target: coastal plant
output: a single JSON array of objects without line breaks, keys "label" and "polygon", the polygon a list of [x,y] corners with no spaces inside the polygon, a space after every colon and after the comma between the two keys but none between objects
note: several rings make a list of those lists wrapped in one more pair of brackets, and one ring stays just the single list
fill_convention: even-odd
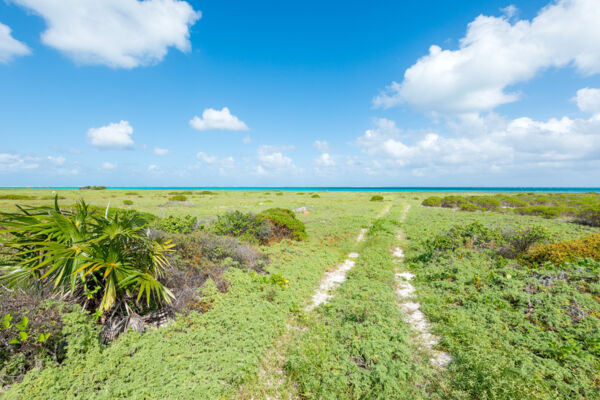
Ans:
[{"label": "coastal plant", "polygon": [[268,222],[271,228],[270,240],[280,240],[284,238],[290,238],[298,241],[307,239],[308,237],[304,223],[296,218],[294,212],[288,209],[276,208],[271,208],[258,213],[257,217]]},{"label": "coastal plant", "polygon": [[379,195],[375,195],[370,198],[370,201],[377,202],[382,201],[384,200],[383,196]]},{"label": "coastal plant", "polygon": [[231,236],[252,242],[267,243],[272,234],[270,225],[262,218],[252,213],[246,213],[236,210],[218,216],[213,223],[210,229],[217,234]]},{"label": "coastal plant", "polygon": [[71,209],[61,209],[56,199],[53,207],[19,207],[19,212],[0,214],[0,223],[9,234],[1,243],[12,252],[8,264],[1,269],[0,282],[11,287],[25,287],[37,284],[52,284],[53,292],[68,295],[83,304],[84,308],[94,308],[100,313],[106,313],[114,307],[122,307],[128,311],[128,301],[138,302],[143,299],[147,306],[171,301],[172,293],[158,281],[168,263],[167,256],[173,246],[167,239],[147,237],[145,229],[148,221],[135,211],[128,212],[118,211],[110,215],[107,210],[103,216],[91,213],[87,204],[82,200]]},{"label": "coastal plant", "polygon": [[187,196],[182,194],[177,194],[172,196],[168,199],[171,201],[178,202],[183,202],[187,200]]},{"label": "coastal plant", "polygon": [[177,216],[170,215],[156,221],[154,225],[158,230],[168,233],[177,233],[188,234],[197,229],[201,229],[201,228],[196,217],[191,215]]}]

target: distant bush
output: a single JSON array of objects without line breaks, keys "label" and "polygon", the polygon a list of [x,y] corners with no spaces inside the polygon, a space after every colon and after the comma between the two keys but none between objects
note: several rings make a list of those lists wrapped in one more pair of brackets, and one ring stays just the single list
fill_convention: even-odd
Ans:
[{"label": "distant bush", "polygon": [[576,218],[576,222],[580,223],[580,224],[592,226],[596,227],[600,227],[600,206],[594,208],[586,208],[578,212]]},{"label": "distant bush", "polygon": [[236,210],[217,217],[211,228],[212,231],[220,235],[227,235],[253,242],[257,241],[264,244],[269,241],[272,234],[270,226],[264,219],[252,213],[246,213]]},{"label": "distant bush", "polygon": [[211,191],[205,190],[199,192],[196,194],[203,195],[214,195],[218,193],[216,193]]},{"label": "distant bush", "polygon": [[376,202],[377,200],[377,202],[382,201],[384,200],[383,196],[379,195],[375,195],[370,198],[370,201]]},{"label": "distant bush", "polygon": [[160,230],[164,232],[171,233],[177,233],[188,234],[199,227],[198,223],[197,218],[191,215],[186,215],[181,217],[169,215],[168,217],[162,218],[155,223],[155,227]]},{"label": "distant bush", "polygon": [[316,194],[314,194],[310,197],[313,198],[320,198],[320,195]]},{"label": "distant bush", "polygon": [[177,192],[179,191],[168,192],[169,195],[191,195],[194,193],[191,191],[183,191]]},{"label": "distant bush", "polygon": [[442,207],[449,208],[456,208],[460,207],[460,205],[465,203],[467,202],[463,197],[450,195],[451,196],[445,196],[442,200]]},{"label": "distant bush", "polygon": [[500,207],[500,201],[490,196],[470,196],[467,200],[472,204],[482,209],[489,210],[495,210]]},{"label": "distant bush", "polygon": [[276,195],[278,196],[282,196],[283,194],[283,192],[277,192]]},{"label": "distant bush", "polygon": [[296,218],[295,214],[291,210],[278,208],[272,208],[262,211],[257,217],[267,220],[271,225],[272,234],[271,239],[279,240],[283,238],[290,238],[296,240],[304,240],[308,238],[304,223]]},{"label": "distant bush", "polygon": [[483,210],[483,208],[479,206],[469,203],[464,202],[466,203],[461,203],[458,208],[462,211],[466,211],[471,212]]},{"label": "distant bush", "polygon": [[131,200],[123,200],[123,204],[126,205],[133,205],[133,201]]},{"label": "distant bush", "polygon": [[[6,194],[4,195],[0,195],[0,200],[33,200],[37,198],[34,196],[25,195],[11,194]],[[54,199],[54,197],[51,198]]]},{"label": "distant bush", "polygon": [[105,190],[106,188],[106,186],[84,186],[79,188],[81,190]]},{"label": "distant bush", "polygon": [[180,201],[182,202],[187,200],[187,196],[181,194],[177,194],[177,195],[172,196],[168,199],[171,201]]},{"label": "distant bush", "polygon": [[432,207],[440,207],[442,203],[442,198],[441,198],[437,196],[432,196],[427,198],[421,203],[423,206]]},{"label": "distant bush", "polygon": [[126,192],[125,195],[138,195],[138,193],[136,192]]},{"label": "distant bush", "polygon": [[504,240],[504,245],[499,250],[499,254],[507,258],[515,258],[528,252],[531,248],[533,246],[540,243],[548,241],[551,237],[549,232],[546,228],[539,226],[532,226],[534,227],[523,228],[516,230],[511,230],[503,232]]},{"label": "distant bush", "polygon": [[562,210],[560,207],[539,205],[535,205],[533,206],[529,206],[516,208],[515,212],[522,215],[532,215],[539,216],[550,219],[558,217],[562,214]]},{"label": "distant bush", "polygon": [[304,195],[304,193],[302,192],[298,192],[295,194],[300,195]]},{"label": "distant bush", "polygon": [[550,262],[556,265],[564,264],[566,262],[571,262],[576,260],[590,258],[600,262],[600,234],[595,234],[582,238],[544,245],[532,249],[523,259],[536,264],[542,264],[545,262]]},{"label": "distant bush", "polygon": [[44,200],[54,200],[55,198],[60,199],[66,199],[66,197],[64,196],[54,195],[50,195],[48,196],[43,196],[39,199]]}]

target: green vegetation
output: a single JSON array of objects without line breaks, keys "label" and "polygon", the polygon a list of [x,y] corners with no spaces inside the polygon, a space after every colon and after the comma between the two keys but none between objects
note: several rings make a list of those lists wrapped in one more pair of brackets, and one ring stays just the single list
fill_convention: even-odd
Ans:
[{"label": "green vegetation", "polygon": [[169,199],[170,201],[183,202],[187,200],[187,196],[182,194],[178,194],[171,196]]},{"label": "green vegetation", "polygon": [[271,227],[271,240],[280,240],[283,238],[290,238],[296,240],[304,240],[308,238],[304,223],[297,219],[294,213],[290,209],[275,208],[271,208],[258,213],[257,217],[267,221]]},{"label": "green vegetation", "polygon": [[[372,194],[333,192],[316,202],[291,192],[277,192],[267,200],[260,191],[223,191],[194,202],[173,201],[165,205],[165,197],[190,195],[151,190],[136,191],[135,210],[106,206],[127,199],[126,190],[87,191],[60,189],[67,206],[55,222],[56,208],[45,206],[48,189],[19,189],[2,193],[30,197],[22,211],[4,213],[0,237],[15,246],[0,246],[1,280],[10,281],[10,272],[31,249],[31,262],[41,250],[50,257],[38,259],[38,265],[47,261],[20,290],[0,286],[0,394],[7,399],[79,398],[84,399],[144,398],[212,399],[289,398],[322,399],[511,399],[600,398],[599,334],[600,330],[600,229],[594,227],[594,195],[516,194],[427,196],[419,193],[385,195],[385,203],[369,201]],[[66,266],[106,254],[119,254],[118,260],[134,259],[144,267],[155,242],[173,244],[156,281],[172,294],[170,305],[150,296],[132,281],[125,280],[110,311],[93,313],[102,303],[107,286],[104,274],[113,263],[76,279],[77,290],[72,290],[58,272]],[[435,347],[453,356],[446,369],[434,367],[397,303],[395,273],[409,269],[415,274],[416,298],[440,343]],[[351,251],[359,254],[355,264],[327,302],[310,311],[306,309],[326,272],[340,267]],[[572,210],[553,219],[526,210],[535,207],[567,207]],[[31,218],[44,222],[46,237],[29,228]],[[400,245],[405,251],[405,263],[398,262],[390,251]],[[0,211],[16,210],[11,199],[0,199]],[[405,204],[412,204],[405,223],[399,223]],[[355,240],[361,228],[370,227],[362,243]],[[374,221],[388,205],[392,208],[386,216]],[[87,207],[87,219],[80,210],[82,197]],[[118,325],[120,336],[106,336]],[[309,205],[310,213],[292,213]],[[80,251],[82,256],[58,256]]]},{"label": "green vegetation", "polygon": [[410,268],[416,275],[415,283],[423,310],[433,324],[435,333],[442,338],[440,347],[452,355],[454,360],[440,376],[432,389],[431,398],[508,398],[513,399],[597,398],[600,394],[597,384],[600,355],[598,346],[600,322],[600,287],[596,284],[600,263],[588,259],[557,267],[550,264],[529,263],[522,259],[542,249],[551,249],[552,245],[535,248],[536,243],[581,235],[577,227],[540,218],[487,214],[465,214],[438,212],[430,208],[418,208],[409,214],[405,228],[412,245],[408,257]]},{"label": "green vegetation", "polygon": [[82,303],[101,312],[109,311],[114,307],[127,307],[126,302],[132,301],[136,303],[143,297],[150,306],[150,300],[157,302],[170,301],[171,293],[157,280],[167,263],[166,254],[172,246],[161,238],[149,239],[143,231],[147,222],[139,213],[118,213],[104,217],[92,216],[85,201],[80,201],[74,210],[60,209],[56,200],[54,207],[21,207],[21,213],[0,213],[0,223],[10,235],[3,243],[10,251],[9,265],[4,267],[0,282],[13,287],[27,286],[37,281],[43,284],[53,283],[53,291],[79,297]]},{"label": "green vegetation", "polygon": [[104,186],[84,186],[79,188],[81,190],[104,190],[107,188]]},{"label": "green vegetation", "polygon": [[370,198],[370,201],[382,201],[384,200],[383,196],[379,195],[375,195]]},{"label": "green vegetation", "polygon": [[123,204],[126,205],[133,205],[133,201],[131,200],[123,200]]},{"label": "green vegetation", "polygon": [[320,198],[320,195],[316,194],[314,194],[310,197],[313,198]]},{"label": "green vegetation", "polygon": [[27,195],[11,194],[6,194],[4,195],[0,195],[0,200],[32,200],[36,199],[36,197]]},{"label": "green vegetation", "polygon": [[197,229],[201,228],[198,223],[198,219],[191,215],[185,215],[180,217],[171,215],[167,217],[163,218],[156,221],[154,225],[157,229],[167,233],[177,233],[188,234]]},{"label": "green vegetation", "polygon": [[600,226],[600,195],[595,193],[577,194],[562,194],[558,193],[548,194],[519,193],[514,195],[502,194],[479,196],[465,196],[449,195],[442,198],[435,196],[427,197],[421,204],[428,207],[436,207],[457,208],[463,211],[491,211],[524,215],[531,215],[552,218],[565,217],[583,225]]},{"label": "green vegetation", "polygon": [[393,246],[398,225],[391,216],[376,221],[369,231],[367,241],[359,250],[360,256],[355,267],[348,273],[348,281],[338,289],[335,297],[327,304],[319,308],[315,318],[307,321],[307,330],[294,345],[285,367],[298,386],[300,397],[308,399],[377,399],[400,398],[415,399],[424,398],[426,378],[430,372],[421,352],[409,341],[410,329],[402,320],[402,315],[397,305],[394,290],[394,263],[389,249]]}]

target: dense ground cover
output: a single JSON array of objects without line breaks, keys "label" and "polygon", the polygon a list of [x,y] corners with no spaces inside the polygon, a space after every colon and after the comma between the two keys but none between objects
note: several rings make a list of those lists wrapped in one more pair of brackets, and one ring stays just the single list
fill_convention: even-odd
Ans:
[{"label": "dense ground cover", "polygon": [[[6,399],[79,398],[83,399],[142,398],[272,398],[341,399],[432,399],[599,398],[600,265],[592,260],[577,261],[580,254],[597,257],[599,228],[570,222],[575,214],[553,218],[508,212],[501,206],[493,212],[459,212],[456,207],[420,207],[429,194],[417,193],[384,194],[382,201],[370,201],[373,193],[277,192],[98,190],[58,190],[62,204],[73,204],[82,197],[102,214],[108,205],[147,212],[152,235],[165,235],[174,241],[176,251],[166,284],[181,301],[176,320],[166,327],[123,334],[107,345],[99,340],[99,325],[78,307],[33,297],[25,299],[0,290],[0,305],[11,304],[10,312],[14,316],[11,331],[1,331],[0,346],[19,333],[18,325],[27,314],[32,336],[51,331],[50,350],[36,344],[28,348],[32,363],[13,363],[0,374],[1,379],[37,365],[22,381],[3,394]],[[442,339],[438,346],[454,358],[445,370],[432,367],[397,305],[394,271],[411,269],[421,308],[432,324],[432,331]],[[352,251],[360,254],[354,267],[329,301],[311,311],[304,310],[325,272],[335,269]],[[45,205],[53,195],[50,190],[0,190],[0,210],[14,209],[14,204]],[[395,263],[390,250],[399,244],[400,231],[405,231],[406,263]],[[461,194],[481,205],[505,195],[483,196]],[[274,230],[285,235],[272,236],[276,221],[284,221],[294,229]],[[364,242],[355,242],[359,229],[370,227]],[[413,205],[404,224],[399,223],[405,204]],[[391,212],[375,222],[375,216],[391,204]],[[50,326],[43,317],[44,310],[57,324]],[[172,196],[186,196],[185,201],[173,201]],[[576,209],[586,205],[570,203]],[[293,215],[302,225],[288,218]]]},{"label": "dense ground cover", "polygon": [[437,238],[436,243],[456,242],[456,225],[464,229],[474,222],[498,232],[503,232],[535,226],[542,227],[550,234],[550,240],[556,242],[589,235],[594,229],[543,218],[489,213],[459,213],[452,210],[416,206],[409,215],[405,227],[410,245],[409,257],[411,270],[416,274],[415,282],[423,310],[433,323],[435,333],[443,338],[440,346],[452,355],[453,361],[439,379],[439,384],[431,394],[431,398],[488,398],[509,399],[542,398],[546,399],[567,398],[591,399],[600,397],[599,376],[600,287],[598,283],[600,263],[591,260],[560,264],[531,264],[518,256],[505,258],[495,240],[484,240],[484,234],[479,232],[449,252],[439,245],[433,253],[427,240]]},{"label": "dense ground cover", "polygon": [[596,193],[528,193],[506,194],[500,193],[492,195],[462,195],[430,196],[423,200],[422,205],[432,207],[456,208],[462,211],[490,211],[540,216],[547,218],[555,218],[564,217],[585,225],[600,226],[600,194]]},{"label": "dense ground cover", "polygon": [[[5,398],[61,398],[77,396],[81,398],[155,398],[177,394],[177,398],[229,398],[239,385],[256,377],[258,362],[276,337],[282,333],[290,313],[303,307],[318,283],[324,269],[332,267],[343,258],[354,241],[357,231],[369,222],[369,215],[375,215],[382,205],[368,203],[369,195],[335,194],[336,202],[321,202],[330,195],[324,192],[320,199],[288,192],[271,200],[264,192],[240,193],[220,192],[215,195],[188,195],[196,200],[193,206],[168,207],[168,211],[150,204],[168,204],[168,194],[145,193],[149,198],[139,197],[136,207],[165,216],[195,214],[199,220],[209,221],[229,210],[239,209],[258,213],[264,209],[306,207],[309,214],[298,214],[306,226],[308,237],[302,241],[283,240],[260,248],[271,262],[263,268],[272,276],[282,276],[288,284],[283,285],[243,269],[233,268],[224,272],[229,288],[222,294],[210,278],[202,288],[202,301],[210,306],[206,312],[195,311],[182,316],[169,326],[143,333],[129,332],[107,346],[90,340],[85,350],[65,359],[61,365],[30,372],[22,383],[14,386]],[[83,195],[88,201],[99,206],[105,205],[116,194],[111,191],[85,191]],[[69,200],[72,194],[60,192]]]}]

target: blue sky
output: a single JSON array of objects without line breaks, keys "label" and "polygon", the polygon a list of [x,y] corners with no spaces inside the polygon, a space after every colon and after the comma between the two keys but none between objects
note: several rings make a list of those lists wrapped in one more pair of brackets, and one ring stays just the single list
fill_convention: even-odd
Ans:
[{"label": "blue sky", "polygon": [[0,186],[303,186],[600,186],[600,7],[596,0],[544,1],[505,1],[351,2],[345,1],[263,2],[147,0],[0,0]]}]

